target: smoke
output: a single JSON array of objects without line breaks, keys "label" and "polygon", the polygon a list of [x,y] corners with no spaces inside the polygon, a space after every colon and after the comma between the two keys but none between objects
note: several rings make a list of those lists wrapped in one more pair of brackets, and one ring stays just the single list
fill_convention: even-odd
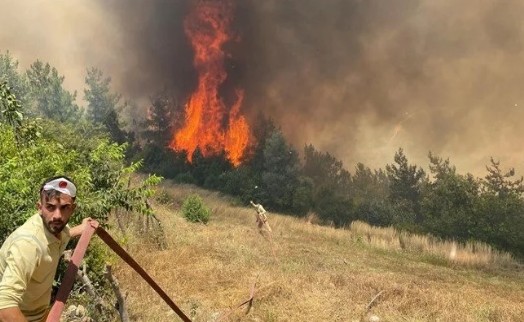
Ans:
[{"label": "smoke", "polygon": [[20,62],[20,71],[27,69],[31,63],[39,59],[56,67],[61,75],[65,75],[66,87],[70,90],[78,90],[80,99],[83,95],[84,80],[88,66],[95,66],[116,76],[122,74],[126,67],[120,64],[121,58],[126,50],[119,27],[104,8],[89,1],[73,1],[61,0],[53,1],[52,6],[48,1],[42,0],[24,1],[8,0],[2,0],[0,6],[0,50],[3,55],[8,50],[12,56]]},{"label": "smoke", "polygon": [[[392,162],[394,152],[400,147],[404,148],[410,160],[426,168],[428,151],[449,159],[463,172],[467,171],[483,175],[490,156],[501,160],[503,166],[514,166],[522,173],[524,169],[524,157],[517,151],[523,134],[524,99],[521,88],[524,83],[524,28],[519,19],[524,7],[522,1],[482,0],[451,1],[416,0],[236,0],[235,30],[240,40],[227,46],[231,56],[228,62],[229,81],[246,89],[244,112],[253,119],[261,112],[274,119],[299,150],[308,143],[341,159],[350,170],[357,161],[375,168]],[[23,62],[32,63],[37,57],[56,66],[72,87],[82,89],[85,67],[96,66],[112,77],[115,88],[126,96],[139,102],[147,102],[148,96],[166,88],[183,101],[196,85],[196,74],[192,66],[192,52],[183,30],[183,20],[190,8],[191,0],[165,1],[85,0],[72,2],[64,0],[56,1],[49,7],[44,0],[28,2],[4,0],[0,34],[0,50],[8,49]]]},{"label": "smoke", "polygon": [[279,120],[288,136],[297,144],[311,142],[320,149],[332,152],[350,166],[359,161],[378,167],[391,161],[394,152],[401,145],[418,164],[427,164],[426,154],[430,150],[439,155],[450,158],[463,171],[481,171],[491,155],[501,159],[504,164],[524,168],[517,148],[524,129],[519,120],[524,114],[521,90],[524,73],[518,68],[523,62],[523,29],[518,19],[524,3],[516,1],[373,1],[315,0],[252,2],[256,22],[247,39],[254,48],[249,56],[249,78],[257,90],[247,90],[260,99],[254,103]]}]

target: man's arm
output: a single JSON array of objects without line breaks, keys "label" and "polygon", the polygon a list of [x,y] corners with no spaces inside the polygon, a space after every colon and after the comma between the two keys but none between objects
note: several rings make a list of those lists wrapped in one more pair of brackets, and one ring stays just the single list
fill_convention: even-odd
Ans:
[{"label": "man's arm", "polygon": [[88,217],[88,218],[83,219],[82,223],[79,225],[71,228],[69,232],[72,238],[79,237],[87,226],[88,226],[90,221],[92,221],[92,218]]},{"label": "man's arm", "polygon": [[11,308],[0,309],[0,322],[27,322],[27,320],[18,307],[9,307]]},{"label": "man's arm", "polygon": [[0,283],[0,321],[17,321],[27,321],[19,308],[20,303],[22,303],[22,299],[32,275],[40,259],[41,253],[40,246],[33,240],[24,238],[13,241],[8,250],[6,258],[6,265]]}]

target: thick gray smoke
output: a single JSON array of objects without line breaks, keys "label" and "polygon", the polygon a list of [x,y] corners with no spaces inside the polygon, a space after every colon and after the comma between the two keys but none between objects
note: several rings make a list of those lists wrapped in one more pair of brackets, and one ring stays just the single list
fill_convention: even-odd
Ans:
[{"label": "thick gray smoke", "polygon": [[[524,157],[518,149],[524,133],[524,99],[521,88],[524,83],[524,29],[520,20],[524,10],[524,2],[508,0],[388,0],[236,0],[235,28],[240,40],[229,45],[231,56],[227,66],[231,82],[246,89],[245,112],[252,118],[260,111],[274,119],[299,150],[308,142],[320,150],[328,151],[344,161],[349,170],[358,160],[372,167],[381,167],[392,162],[394,151],[403,146],[410,160],[426,167],[428,150],[451,160],[461,172],[469,171],[481,175],[491,155],[502,161],[502,165],[524,171]],[[183,20],[192,4],[190,0],[166,1],[111,0],[55,1],[52,7],[44,1],[28,1],[2,0],[0,50],[8,49],[26,65],[37,58],[49,61],[63,73],[71,86],[81,89],[85,68],[94,65],[112,76],[115,87],[126,96],[141,102],[165,87],[183,100],[195,86],[196,74],[192,66],[192,52],[183,30]]]}]

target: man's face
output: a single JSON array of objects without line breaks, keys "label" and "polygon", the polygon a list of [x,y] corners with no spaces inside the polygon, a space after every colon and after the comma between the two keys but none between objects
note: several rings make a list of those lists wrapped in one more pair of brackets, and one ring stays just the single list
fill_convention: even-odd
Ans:
[{"label": "man's face", "polygon": [[71,196],[63,193],[50,198],[44,195],[42,195],[37,205],[37,207],[42,218],[45,226],[51,233],[57,236],[64,228],[68,222],[76,206]]}]

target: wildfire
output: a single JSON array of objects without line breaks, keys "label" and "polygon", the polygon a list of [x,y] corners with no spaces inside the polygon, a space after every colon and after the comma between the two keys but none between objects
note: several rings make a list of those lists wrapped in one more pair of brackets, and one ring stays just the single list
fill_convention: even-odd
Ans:
[{"label": "wildfire", "polygon": [[226,55],[223,49],[224,44],[233,39],[229,29],[232,19],[232,5],[230,1],[199,0],[195,4],[193,9],[184,22],[184,30],[191,43],[195,53],[193,64],[198,72],[198,85],[196,89],[191,95],[185,107],[185,122],[181,129],[175,133],[169,147],[177,151],[187,151],[188,161],[192,161],[192,154],[198,147],[204,156],[216,155],[225,151],[228,158],[235,166],[239,165],[248,145],[250,137],[250,131],[247,121],[240,111],[244,96],[243,90],[235,89],[235,102],[228,108],[220,96],[219,89],[226,79],[227,75],[224,65]]}]

